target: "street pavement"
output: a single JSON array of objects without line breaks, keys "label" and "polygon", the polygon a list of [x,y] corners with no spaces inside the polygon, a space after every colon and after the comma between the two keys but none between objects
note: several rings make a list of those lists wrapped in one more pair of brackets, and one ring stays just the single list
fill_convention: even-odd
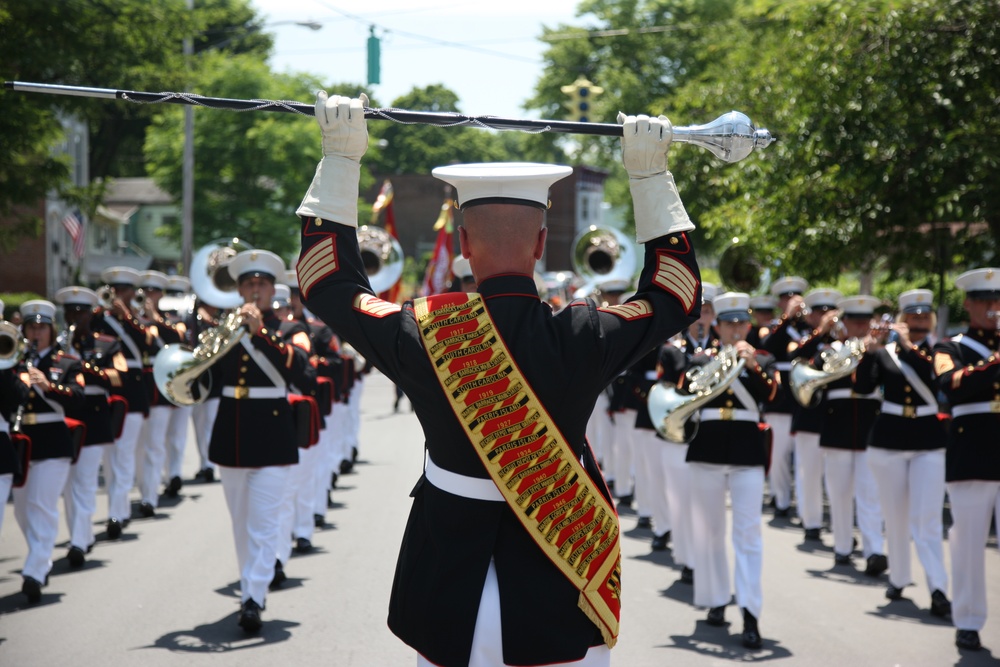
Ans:
[{"label": "street pavement", "polygon": [[[412,666],[415,654],[388,631],[385,621],[396,556],[409,505],[408,495],[422,468],[422,432],[404,399],[402,412],[393,414],[393,385],[376,372],[368,380],[363,394],[360,457],[354,473],[342,476],[327,515],[328,526],[314,535],[315,552],[291,558],[284,588],[268,596],[261,635],[248,637],[236,626],[239,580],[229,518],[220,483],[186,482],[178,500],[163,499],[154,519],[134,519],[121,541],[107,542],[99,521],[97,542],[83,570],[71,572],[65,559],[67,534],[62,525],[50,581],[39,604],[29,607],[20,590],[25,544],[8,502],[0,537],[0,666],[51,666],[266,665],[354,667]],[[692,588],[680,582],[669,552],[650,552],[650,531],[635,529],[635,514],[622,511],[624,596],[620,640],[612,655],[616,667],[704,666],[773,661],[788,665],[887,666],[998,665],[1000,652],[1000,555],[993,535],[986,552],[988,593],[992,614],[980,635],[986,647],[978,653],[960,652],[954,645],[954,627],[929,615],[929,593],[915,554],[913,570],[918,583],[906,590],[905,599],[891,603],[883,597],[887,579],[865,577],[860,557],[857,569],[834,566],[830,535],[824,534],[824,545],[803,542],[801,529],[792,521],[764,516],[764,610],[760,621],[764,644],[760,651],[747,651],[740,646],[741,619],[734,604],[727,609],[728,628],[710,627],[704,621],[706,610],[692,607]],[[185,480],[190,480],[199,465],[192,436],[185,459]],[[103,491],[98,500],[98,520],[107,512]]]}]

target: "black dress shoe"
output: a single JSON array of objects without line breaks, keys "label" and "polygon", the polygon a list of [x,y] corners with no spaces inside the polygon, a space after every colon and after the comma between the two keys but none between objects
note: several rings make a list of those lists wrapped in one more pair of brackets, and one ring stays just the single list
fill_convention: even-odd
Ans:
[{"label": "black dress shoe", "polygon": [[887,588],[885,592],[885,597],[890,600],[898,600],[902,598],[903,594],[903,587],[897,587],[890,583]]},{"label": "black dress shoe", "polygon": [[327,508],[330,509],[334,509],[336,506],[330,491],[327,491]]},{"label": "black dress shoe", "polygon": [[784,508],[775,508],[773,515],[777,518],[786,518],[790,516],[790,507],[786,507]]},{"label": "black dress shoe", "polygon": [[618,498],[617,505],[618,507],[622,507],[631,508],[634,498],[634,494],[629,494]]},{"label": "black dress shoe", "polygon": [[152,504],[148,502],[141,502],[139,508],[139,513],[141,517],[146,518],[151,518],[155,516],[155,510]]},{"label": "black dress shoe", "polygon": [[256,634],[262,628],[261,608],[252,598],[244,602],[239,615],[238,624],[248,634]]},{"label": "black dress shoe", "polygon": [[75,546],[71,546],[67,554],[67,558],[71,567],[78,568],[82,566],[85,562],[85,554],[82,548]]},{"label": "black dress shoe", "polygon": [[177,497],[183,485],[182,479],[178,476],[173,476],[170,480],[165,491],[166,495],[173,498]]},{"label": "black dress shoe", "polygon": [[120,538],[122,533],[123,527],[121,522],[117,519],[108,519],[106,530],[107,530],[107,536],[109,540],[116,540]]},{"label": "black dress shoe", "polygon": [[756,618],[745,608],[743,610],[743,617],[744,623],[742,635],[742,644],[745,648],[754,649],[758,649],[762,647],[762,639],[760,635]]},{"label": "black dress shoe", "polygon": [[281,588],[282,584],[287,580],[287,576],[284,572],[282,563],[276,559],[274,569],[274,574],[268,588],[274,590]]},{"label": "black dress shoe", "polygon": [[951,616],[952,607],[950,602],[943,591],[939,590],[932,591],[930,613],[935,616],[943,618]]},{"label": "black dress shoe", "polygon": [[204,482],[209,483],[214,481],[214,469],[210,468],[205,468],[199,471],[195,475],[195,479]]},{"label": "black dress shoe", "polygon": [[351,453],[351,459],[352,463],[356,463],[357,462],[359,453],[357,447],[352,446]]},{"label": "black dress shoe", "polygon": [[680,578],[680,582],[687,584],[693,584],[694,574],[693,569],[687,566],[683,566]]},{"label": "black dress shoe", "polygon": [[667,549],[670,536],[670,531],[668,531],[661,535],[654,535],[651,544],[652,551],[662,551]]},{"label": "black dress shoe", "polygon": [[722,626],[726,624],[725,617],[725,605],[716,607],[710,609],[705,620],[709,625],[716,626]]},{"label": "black dress shoe", "polygon": [[30,576],[24,576],[21,592],[27,597],[29,603],[34,604],[39,602],[41,598],[41,593],[42,583]]},{"label": "black dress shoe", "polygon": [[637,521],[636,526],[637,529],[651,529],[652,527],[651,518],[646,516],[640,516]]},{"label": "black dress shoe", "polygon": [[972,630],[957,630],[955,643],[960,649],[971,650],[980,650],[982,647],[979,636],[978,631]]},{"label": "black dress shoe", "polygon": [[821,541],[821,528],[806,528],[804,531],[805,540],[812,541]]},{"label": "black dress shoe", "polygon": [[331,474],[331,480],[330,489],[336,489],[339,476],[337,472],[333,471]]},{"label": "black dress shoe", "polygon": [[888,561],[886,556],[882,554],[872,554],[867,559],[865,572],[866,576],[877,577],[883,574],[888,568]]},{"label": "black dress shoe", "polygon": [[314,514],[314,528],[322,528],[326,525],[325,523],[325,519],[324,515],[320,514]]},{"label": "black dress shoe", "polygon": [[300,554],[305,554],[311,552],[314,547],[309,539],[300,537],[296,539],[295,551]]},{"label": "black dress shoe", "polygon": [[339,468],[340,474],[348,474],[352,471],[353,467],[353,461],[344,460],[340,462]]},{"label": "black dress shoe", "polygon": [[848,565],[848,566],[853,564],[852,556],[849,554],[839,554],[835,553],[835,564],[838,565]]}]

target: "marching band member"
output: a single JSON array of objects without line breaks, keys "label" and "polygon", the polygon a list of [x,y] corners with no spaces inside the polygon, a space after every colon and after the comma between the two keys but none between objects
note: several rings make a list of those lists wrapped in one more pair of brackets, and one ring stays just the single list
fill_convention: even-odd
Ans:
[{"label": "marching band member", "polygon": [[214,383],[222,387],[220,405],[210,443],[210,460],[219,467],[224,492],[231,517],[238,563],[241,575],[241,609],[237,623],[248,633],[257,633],[262,626],[260,611],[264,609],[268,587],[275,574],[275,556],[281,540],[289,537],[280,533],[280,510],[291,466],[299,461],[294,438],[295,427],[288,399],[288,384],[303,384],[307,357],[300,349],[281,341],[278,329],[280,325],[272,310],[275,280],[284,273],[284,264],[276,254],[262,250],[247,250],[236,255],[226,267],[245,302],[239,310],[249,333],[210,368]]},{"label": "marching band member", "polygon": [[[750,302],[751,314],[754,324],[747,338],[747,342],[756,348],[760,348],[763,340],[771,332],[771,327],[777,324],[775,313],[779,304],[773,295],[758,295],[751,297]],[[790,488],[790,475],[789,477],[789,490]]]},{"label": "marching band member", "polygon": [[128,410],[121,433],[114,446],[106,449],[103,464],[105,481],[108,495],[109,517],[106,530],[108,539],[116,541],[131,518],[130,492],[134,484],[136,472],[136,450],[145,419],[149,411],[149,389],[143,372],[144,362],[154,350],[152,337],[127,304],[131,303],[140,276],[139,272],[128,267],[111,267],[102,272],[102,279],[113,291],[113,300],[110,308],[95,315],[91,327],[98,333],[115,337],[120,342],[125,364],[117,366],[122,382],[121,387],[112,387],[112,393],[120,396],[127,402]]},{"label": "marching band member", "polygon": [[946,594],[948,582],[943,555],[942,507],[945,495],[945,451],[947,436],[934,390],[931,334],[936,324],[933,308],[933,294],[929,289],[915,289],[900,294],[898,323],[892,327],[898,339],[883,346],[872,340],[855,373],[854,390],[859,394],[868,394],[882,387],[883,403],[872,427],[867,457],[878,488],[887,536],[887,555],[892,564],[886,596],[890,600],[900,600],[904,588],[912,583],[910,549],[911,538],[924,569],[931,596],[931,614],[943,617],[950,615],[951,609]]},{"label": "marching band member", "polygon": [[93,524],[99,480],[100,465],[107,449],[113,446],[116,432],[110,402],[110,391],[123,383],[115,366],[125,366],[125,359],[121,352],[119,341],[113,337],[91,331],[91,323],[99,296],[90,289],[78,285],[61,289],[55,293],[55,301],[63,306],[65,323],[74,334],[66,339],[66,350],[80,358],[83,370],[85,403],[80,419],[86,424],[86,438],[73,464],[63,492],[66,520],[70,534],[70,544],[67,559],[72,567],[81,567],[94,543]]},{"label": "marching band member", "polygon": [[[199,453],[199,471],[194,475],[195,480],[207,483],[213,482],[216,477],[216,470],[209,457],[209,446],[221,399],[221,387],[213,383],[206,400],[192,406],[192,421]],[[203,332],[218,325],[218,309],[210,306],[198,299],[191,319],[189,328],[188,344],[193,346],[197,344],[198,336]]]},{"label": "marching band member", "polygon": [[[611,398],[608,412],[613,417],[612,428],[612,445],[613,453],[611,459],[614,469],[609,476],[613,483],[612,490],[618,501],[618,507],[631,507],[635,499],[635,445],[634,441],[636,417],[640,407],[645,408],[637,398],[634,377],[627,369],[615,377],[611,385]],[[622,296],[629,287],[628,281],[618,279],[605,282],[598,286],[599,297],[604,307],[618,305]]]},{"label": "marching band member", "polygon": [[[600,309],[591,301],[578,301],[556,315],[539,298],[532,272],[545,244],[544,214],[550,184],[572,172],[568,167],[527,164],[457,165],[433,170],[435,175],[456,187],[465,225],[459,228],[463,256],[469,257],[479,293],[446,293],[398,305],[379,300],[370,290],[355,237],[360,160],[368,145],[362,100],[317,94],[316,117],[323,132],[324,156],[300,208],[303,242],[297,272],[306,304],[410,396],[427,436],[426,469],[417,486],[397,568],[389,614],[390,629],[419,653],[419,665],[575,664],[608,665],[617,634],[619,570],[618,527],[613,504],[583,436],[598,393],[620,372],[697,317],[700,301],[699,274],[687,234],[692,227],[665,164],[672,133],[668,120],[624,116],[623,154],[635,205],[638,242],[646,243],[646,261],[636,296],[626,304]],[[548,529],[553,542],[533,537]],[[520,503],[533,505],[530,515]]]},{"label": "marching band member", "polygon": [[[652,510],[658,494],[662,492],[665,482],[660,466],[656,464],[659,457],[659,446],[656,431],[648,412],[648,393],[657,380],[657,367],[659,352],[658,348],[651,351],[628,369],[628,373],[633,377],[631,383],[635,400],[638,405],[633,426],[632,440],[633,444],[636,512],[638,516],[636,527],[648,529],[652,527]],[[666,539],[658,541],[655,537],[651,547],[655,550],[666,550]],[[657,527],[657,533],[670,533],[670,524],[662,524]]]},{"label": "marching band member", "polygon": [[[808,332],[809,328],[802,316],[805,305],[803,296],[809,285],[803,278],[796,276],[785,276],[774,282],[770,289],[771,298],[776,299],[773,307],[781,310],[781,317],[771,330],[763,336],[758,346],[768,351],[776,360],[776,367],[781,375],[778,397],[765,408],[765,420],[771,428],[773,443],[768,481],[775,517],[787,517],[790,513],[793,486],[792,458],[795,447],[795,438],[792,431],[792,418],[797,405],[788,388],[788,376],[791,366],[790,346],[799,343]],[[764,313],[763,318],[769,311],[755,308],[753,313]]]},{"label": "marching band member", "polygon": [[1000,268],[993,267],[967,271],[956,278],[955,285],[965,292],[964,307],[969,317],[969,329],[965,332],[934,347],[934,368],[938,377],[937,388],[948,398],[952,416],[946,453],[946,484],[953,521],[949,534],[953,588],[952,618],[956,629],[956,645],[962,649],[978,650],[982,647],[979,632],[986,624],[987,612],[984,547],[989,534],[991,515],[1000,513],[1000,450],[997,446],[997,435],[1000,424]]},{"label": "marching band member", "polygon": [[[876,484],[867,460],[867,446],[872,426],[881,404],[881,395],[877,390],[864,394],[854,391],[852,376],[847,376],[827,384],[825,395],[826,405],[820,442],[824,463],[824,479],[830,507],[831,530],[833,534],[835,564],[850,565],[855,541],[853,534],[855,512],[862,539],[862,554],[866,561],[865,575],[877,577],[888,569],[888,561],[884,553],[883,521]],[[860,295],[840,299],[837,304],[840,311],[841,335],[830,346],[837,351],[853,341],[861,341],[866,345],[871,342],[872,318],[881,301],[871,295]]]},{"label": "marching band member", "polygon": [[[732,501],[732,542],[735,558],[735,596],[743,616],[742,644],[755,650],[763,645],[758,626],[763,601],[761,580],[762,558],[761,509],[764,491],[764,479],[769,453],[768,434],[760,428],[761,418],[759,406],[775,399],[779,380],[771,354],[757,351],[744,340],[751,329],[748,294],[728,292],[716,296],[713,303],[720,346],[731,346],[746,364],[732,384],[700,409],[700,426],[688,449],[687,460],[689,465],[694,559],[698,564],[694,587],[694,604],[709,608],[707,622],[711,625],[724,625],[724,610],[732,596],[725,540],[727,487]],[[720,353],[720,348],[711,348],[693,357],[691,366],[703,365]]]},{"label": "marching band member", "polygon": [[[170,419],[167,431],[167,472],[168,482],[165,494],[171,497],[177,497],[183,485],[182,476],[182,468],[188,433],[188,427],[192,420],[193,406],[173,406],[170,411]],[[190,290],[190,281],[187,277],[174,275],[168,277],[165,293],[166,296],[177,298],[187,295]],[[191,340],[184,319],[180,313],[164,313],[164,317],[171,328],[178,332],[179,338],[178,342],[187,343]],[[158,310],[161,303],[157,303]]]},{"label": "marching band member", "polygon": [[73,444],[65,419],[67,411],[80,409],[84,400],[84,381],[79,360],[61,352],[55,345],[54,320],[57,306],[46,300],[30,300],[21,305],[23,320],[22,330],[32,350],[19,369],[21,382],[30,387],[19,426],[32,443],[30,469],[24,486],[13,489],[14,515],[27,541],[28,553],[21,571],[23,579],[22,592],[31,604],[41,600],[41,588],[46,584],[52,565],[51,558],[58,532],[59,517],[58,502],[70,472],[71,461],[74,455]]},{"label": "marching band member", "polygon": [[702,283],[704,298],[701,314],[698,319],[682,332],[682,339],[681,350],[689,357],[705,349],[715,346],[718,340],[718,333],[715,329],[715,314],[712,304],[715,297],[719,292],[719,287],[711,283]]},{"label": "marching band member", "polygon": [[[0,496],[5,504],[9,496],[17,474],[18,478],[24,473],[27,462],[20,454],[15,446],[11,426],[15,419],[19,406],[27,403],[29,387],[21,381],[14,366],[0,369]],[[0,512],[0,535],[2,535],[3,512]],[[3,303],[0,299],[0,320],[3,316]]]}]

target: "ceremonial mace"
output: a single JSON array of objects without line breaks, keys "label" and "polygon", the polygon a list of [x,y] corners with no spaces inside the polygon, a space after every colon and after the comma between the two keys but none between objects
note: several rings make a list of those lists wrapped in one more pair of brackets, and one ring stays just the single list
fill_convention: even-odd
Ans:
[{"label": "ceremonial mace", "polygon": [[[298,102],[255,99],[248,100],[200,96],[189,93],[166,92],[156,93],[63,85],[6,81],[4,87],[15,91],[109,99],[118,99],[141,104],[171,103],[237,111],[272,111],[314,116],[314,105]],[[445,127],[469,125],[498,130],[516,130],[530,132],[553,132],[607,136],[622,136],[622,126],[618,124],[527,119],[513,119],[494,116],[470,116],[452,112],[411,111],[392,108],[366,108],[364,112],[366,119],[382,119],[404,124],[425,124]],[[753,150],[766,148],[774,140],[768,130],[755,128],[749,117],[737,111],[730,111],[708,124],[673,128],[673,141],[698,145],[730,164],[748,156]]]}]

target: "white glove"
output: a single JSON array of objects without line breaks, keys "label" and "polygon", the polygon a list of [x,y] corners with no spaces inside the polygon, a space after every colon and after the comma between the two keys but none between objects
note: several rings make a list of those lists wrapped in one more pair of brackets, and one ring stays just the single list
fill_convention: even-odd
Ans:
[{"label": "white glove", "polygon": [[360,161],[367,149],[368,138],[363,109],[368,103],[368,98],[363,94],[357,99],[339,96],[328,98],[326,91],[318,91],[317,96],[315,114],[323,134],[323,158],[317,167],[314,178],[297,211],[300,216],[319,218],[354,227],[358,227],[358,198],[360,178]]},{"label": "white glove", "polygon": [[669,120],[663,116],[651,119],[647,116],[629,116],[619,113],[618,121],[623,124],[622,150],[624,164],[629,175],[629,183],[633,201],[637,242],[644,243],[664,235],[691,230],[695,228],[687,214],[676,188],[673,177],[667,169],[667,155],[673,136],[672,127]]}]

